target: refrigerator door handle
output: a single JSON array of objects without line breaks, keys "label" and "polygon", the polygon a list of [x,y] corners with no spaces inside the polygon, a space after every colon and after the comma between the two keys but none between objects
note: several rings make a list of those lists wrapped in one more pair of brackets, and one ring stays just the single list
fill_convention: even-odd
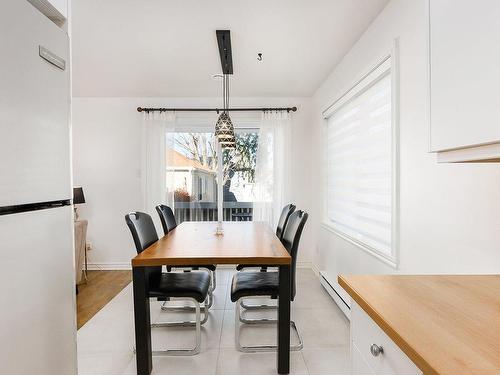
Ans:
[{"label": "refrigerator door handle", "polygon": [[66,61],[62,58],[58,56],[46,48],[40,45],[39,46],[39,56],[51,64],[55,66],[64,71],[66,67]]},{"label": "refrigerator door handle", "polygon": [[60,200],[47,202],[42,202],[9,206],[0,207],[0,216],[4,215],[8,215],[26,212],[55,208],[71,205],[71,201],[68,199],[64,200]]}]

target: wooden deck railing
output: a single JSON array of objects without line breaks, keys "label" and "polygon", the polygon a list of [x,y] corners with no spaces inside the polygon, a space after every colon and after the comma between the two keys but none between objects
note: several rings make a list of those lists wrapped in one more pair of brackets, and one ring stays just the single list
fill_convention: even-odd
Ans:
[{"label": "wooden deck railing", "polygon": [[[217,203],[213,202],[175,202],[174,209],[176,220],[178,224],[184,221],[218,221]],[[251,221],[253,216],[253,202],[223,202],[223,221]]]}]

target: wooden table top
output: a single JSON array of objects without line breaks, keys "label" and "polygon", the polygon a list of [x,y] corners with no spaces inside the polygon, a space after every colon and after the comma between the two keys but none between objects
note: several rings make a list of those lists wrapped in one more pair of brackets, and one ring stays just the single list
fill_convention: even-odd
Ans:
[{"label": "wooden table top", "polygon": [[371,276],[338,276],[339,283],[381,328],[426,375],[448,375],[467,374],[496,375],[500,374],[500,275],[450,275],[432,276],[375,275]]},{"label": "wooden table top", "polygon": [[262,222],[223,222],[224,235],[220,236],[215,235],[217,222],[183,222],[172,231],[131,260],[133,266],[178,265],[238,264],[287,265],[291,263],[291,257],[269,226]]}]

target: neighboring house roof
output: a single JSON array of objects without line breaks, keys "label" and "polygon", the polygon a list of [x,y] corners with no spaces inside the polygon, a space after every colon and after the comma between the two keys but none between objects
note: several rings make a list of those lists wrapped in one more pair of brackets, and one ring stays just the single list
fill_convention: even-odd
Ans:
[{"label": "neighboring house roof", "polygon": [[[212,173],[216,173],[215,171],[199,162],[198,160],[191,159],[185,156],[177,151],[171,149],[167,149],[167,153],[166,157],[167,163],[167,168],[171,168],[175,169],[182,168],[191,168],[208,172]],[[171,153],[172,157],[168,154]],[[171,157],[174,160],[170,160]]]}]

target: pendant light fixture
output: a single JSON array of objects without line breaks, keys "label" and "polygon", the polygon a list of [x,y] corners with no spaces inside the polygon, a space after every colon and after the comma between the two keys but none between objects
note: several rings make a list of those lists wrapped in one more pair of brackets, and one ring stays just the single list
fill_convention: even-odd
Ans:
[{"label": "pendant light fixture", "polygon": [[229,74],[223,74],[222,79],[223,110],[218,119],[215,126],[215,135],[220,144],[223,149],[232,149],[236,148],[236,145],[234,131],[234,127],[230,118],[228,109],[229,107]]},{"label": "pendant light fixture", "polygon": [[229,30],[217,30],[216,34],[222,70],[222,84],[223,110],[219,117],[215,126],[215,135],[219,143],[223,149],[232,149],[236,148],[234,129],[229,113],[229,75],[233,74],[232,55],[230,32]]}]

